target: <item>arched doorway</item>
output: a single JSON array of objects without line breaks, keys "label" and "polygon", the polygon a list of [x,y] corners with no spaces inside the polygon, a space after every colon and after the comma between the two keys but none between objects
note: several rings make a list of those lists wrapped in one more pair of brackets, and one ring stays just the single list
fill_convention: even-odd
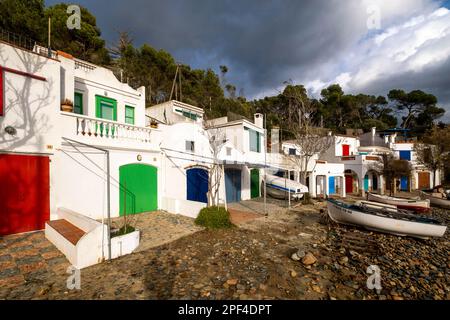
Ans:
[{"label": "arched doorway", "polygon": [[354,171],[350,170],[345,170],[345,181],[346,193],[348,194],[352,194],[357,193],[359,188],[358,181],[358,176]]},{"label": "arched doorway", "polygon": [[379,190],[379,177],[378,173],[372,170],[370,170],[366,173],[364,181],[364,190],[367,192],[375,192]]},{"label": "arched doorway", "polygon": [[120,216],[154,211],[158,209],[158,201],[157,168],[149,165],[141,164],[130,164],[119,167],[120,185]]},{"label": "arched doorway", "polygon": [[187,187],[187,200],[196,202],[207,203],[207,195],[209,187],[209,182],[208,171],[204,169],[198,168],[193,168],[186,171]]}]

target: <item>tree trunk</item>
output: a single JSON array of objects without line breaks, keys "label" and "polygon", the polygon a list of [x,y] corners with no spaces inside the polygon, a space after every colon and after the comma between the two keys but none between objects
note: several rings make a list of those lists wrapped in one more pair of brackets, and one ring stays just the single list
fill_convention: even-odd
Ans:
[{"label": "tree trunk", "polygon": [[432,188],[435,188],[436,186],[436,175],[437,169],[434,169],[433,172],[433,184]]}]

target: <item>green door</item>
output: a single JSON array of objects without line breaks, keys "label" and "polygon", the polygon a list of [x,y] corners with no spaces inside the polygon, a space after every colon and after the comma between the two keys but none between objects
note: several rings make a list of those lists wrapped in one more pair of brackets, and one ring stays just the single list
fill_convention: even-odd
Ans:
[{"label": "green door", "polygon": [[260,176],[259,171],[258,169],[255,169],[251,170],[251,199],[260,197]]},{"label": "green door", "polygon": [[157,184],[157,168],[152,166],[140,164],[130,164],[120,167],[120,215],[141,213],[154,211],[158,209]]}]

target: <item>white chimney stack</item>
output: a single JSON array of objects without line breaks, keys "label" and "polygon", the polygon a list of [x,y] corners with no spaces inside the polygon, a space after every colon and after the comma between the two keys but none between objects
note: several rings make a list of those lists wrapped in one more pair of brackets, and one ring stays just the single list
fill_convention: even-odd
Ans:
[{"label": "white chimney stack", "polygon": [[264,118],[263,114],[257,113],[254,116],[254,123],[257,127],[262,128],[264,128]]},{"label": "white chimney stack", "polygon": [[375,137],[376,133],[376,127],[372,127],[371,131],[372,129],[372,137]]}]

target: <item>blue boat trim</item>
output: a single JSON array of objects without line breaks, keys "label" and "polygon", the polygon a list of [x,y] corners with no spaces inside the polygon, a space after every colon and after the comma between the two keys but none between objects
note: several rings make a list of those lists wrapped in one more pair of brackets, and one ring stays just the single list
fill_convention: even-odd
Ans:
[{"label": "blue boat trim", "polygon": [[267,184],[268,187],[273,187],[274,189],[278,189],[284,191],[289,191],[291,193],[299,193],[295,190],[293,190],[286,188],[285,188],[275,185],[271,184]]}]

